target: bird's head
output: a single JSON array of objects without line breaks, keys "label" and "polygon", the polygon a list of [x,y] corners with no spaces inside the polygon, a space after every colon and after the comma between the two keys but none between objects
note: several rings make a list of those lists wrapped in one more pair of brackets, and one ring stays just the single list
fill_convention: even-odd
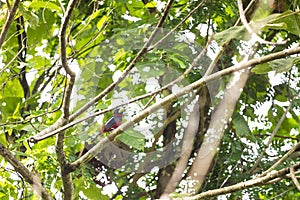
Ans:
[{"label": "bird's head", "polygon": [[119,108],[117,108],[114,112],[114,114],[117,114],[122,115],[125,109],[121,107]]}]

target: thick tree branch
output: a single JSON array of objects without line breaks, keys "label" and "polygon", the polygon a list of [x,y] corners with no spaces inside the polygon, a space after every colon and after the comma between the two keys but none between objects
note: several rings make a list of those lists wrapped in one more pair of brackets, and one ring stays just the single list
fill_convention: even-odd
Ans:
[{"label": "thick tree branch", "polygon": [[236,74],[236,76],[240,76],[236,82],[233,78],[228,84],[224,92],[224,96],[215,109],[211,117],[211,121],[207,131],[205,135],[204,140],[200,148],[188,174],[188,179],[191,184],[190,189],[192,192],[197,193],[201,187],[209,170],[214,157],[216,153],[222,138],[225,130],[232,116],[241,93],[244,87],[249,76],[250,70],[245,68],[240,74]]},{"label": "thick tree branch", "polygon": [[[60,37],[61,59],[62,65],[66,72],[70,77],[70,79],[64,95],[63,108],[63,114],[62,121],[63,121],[62,125],[64,125],[69,121],[70,111],[69,109],[72,90],[74,85],[75,81],[76,74],[71,70],[67,62],[67,58],[66,47],[67,45],[66,32],[70,19],[73,10],[75,6],[76,0],[71,0],[68,4],[66,11],[62,20],[61,30],[59,35]],[[56,152],[57,156],[60,166],[61,170],[61,174],[63,185],[64,200],[73,200],[73,191],[74,191],[71,173],[66,172],[65,170],[68,163],[65,155],[64,148],[64,132],[62,131],[57,135],[56,146]]]},{"label": "thick tree branch", "polygon": [[32,187],[34,191],[44,199],[47,200],[51,200],[52,198],[48,192],[42,185],[38,177],[36,176],[30,171],[15,157],[13,153],[8,150],[4,145],[0,143],[0,155],[4,157],[6,161],[7,161],[14,167],[17,172],[21,174],[24,178]]},{"label": "thick tree branch", "polygon": [[296,164],[290,167],[287,167],[282,169],[278,171],[273,171],[266,174],[262,177],[257,177],[247,181],[238,183],[234,185],[218,189],[207,191],[191,197],[177,198],[173,198],[177,200],[183,199],[186,200],[193,200],[211,197],[234,192],[244,189],[264,184],[268,184],[273,181],[272,180],[276,179],[279,180],[278,181],[282,179],[277,179],[278,178],[288,175],[290,173],[290,169],[291,167],[297,170],[298,169],[300,168],[300,163],[296,163]]},{"label": "thick tree branch", "polygon": [[0,49],[1,49],[4,42],[10,26],[13,20],[19,5],[20,1],[21,0],[16,0],[11,10],[10,11],[5,23],[2,29],[0,36]]},{"label": "thick tree branch", "polygon": [[175,169],[160,198],[162,199],[166,199],[168,198],[170,193],[174,192],[175,190],[182,178],[188,162],[192,151],[193,150],[193,146],[195,135],[197,134],[199,123],[200,118],[199,109],[199,99],[198,99],[194,106],[193,111],[190,113],[188,127],[186,128],[182,144],[182,154],[178,161],[177,161]]},{"label": "thick tree branch", "polygon": [[131,120],[124,123],[112,132],[108,137],[109,138],[104,138],[100,140],[98,144],[91,149],[84,155],[76,161],[70,165],[70,170],[74,170],[82,164],[88,161],[96,155],[110,140],[114,140],[115,137],[120,134],[126,130],[134,124],[138,122],[160,108],[174,101],[178,98],[188,93],[193,90],[203,86],[209,81],[214,80],[230,73],[244,69],[250,68],[252,66],[281,58],[300,53],[300,47],[296,47],[294,48],[285,50],[267,55],[259,58],[255,58],[245,62],[242,62],[238,64],[205,77],[204,77],[193,83],[181,89],[181,90],[166,97],[159,102],[149,107],[132,118]]}]

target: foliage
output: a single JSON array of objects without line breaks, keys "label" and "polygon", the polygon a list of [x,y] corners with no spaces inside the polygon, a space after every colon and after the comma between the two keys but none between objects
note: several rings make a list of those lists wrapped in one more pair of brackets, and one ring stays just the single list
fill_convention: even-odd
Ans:
[{"label": "foliage", "polygon": [[[125,108],[123,123],[129,121],[150,106],[158,104],[163,99],[184,89],[204,77],[210,63],[215,61],[213,73],[243,62],[245,57],[256,58],[294,48],[299,42],[300,19],[298,1],[285,1],[285,12],[279,12],[267,3],[267,10],[255,7],[246,14],[254,31],[266,40],[276,42],[286,40],[285,44],[279,46],[275,45],[253,43],[248,50],[252,37],[243,24],[234,25],[240,16],[236,1],[207,1],[190,17],[165,39],[164,37],[190,13],[201,1],[175,0],[161,28],[155,28],[164,13],[167,1],[134,0],[128,1],[93,1],[81,0],[76,3],[67,30],[67,45],[66,49],[68,64],[76,76],[70,103],[71,116],[85,106],[114,83],[119,83],[102,98],[97,100],[80,115],[62,125],[67,125],[77,119],[86,118],[83,122],[72,125],[64,132],[63,150],[67,161],[71,163],[77,160],[79,154],[98,133],[102,125],[112,116],[111,112],[94,114],[121,105]],[[174,102],[168,102],[139,121],[133,121],[132,126],[114,138],[109,147],[104,145],[99,154],[71,172],[74,189],[74,199],[152,199],[161,197],[176,166],[184,155],[187,146],[192,148],[179,183],[175,183],[177,190],[168,192],[182,197],[233,185],[253,178],[268,169],[300,140],[299,135],[299,53],[252,66],[251,73],[227,125],[218,148],[213,150],[216,154],[207,174],[204,182],[198,191],[188,190],[188,176],[211,123],[213,114],[224,96],[224,89],[228,88],[233,76],[218,77],[204,86],[186,92]],[[64,109],[70,78],[61,62],[62,48],[60,40],[60,31],[69,1],[50,0],[21,1],[0,52],[0,141],[32,174],[37,176],[53,198],[60,199],[64,197],[61,163],[58,158],[57,147],[57,138],[53,136],[34,143],[29,142],[30,138],[55,125],[65,116]],[[0,159],[0,199],[39,199],[37,195],[17,169],[3,155]],[[292,180],[284,175],[279,182],[265,183],[225,195],[232,200],[243,196],[252,199],[268,199],[278,197],[282,199],[295,198],[299,196]],[[196,133],[186,147],[184,138],[191,125],[190,121],[194,109],[199,107]],[[3,27],[14,1],[0,1],[0,26]],[[155,31],[156,35],[148,47],[163,39],[156,47],[140,56],[141,49]],[[283,169],[299,162],[299,157],[290,156],[275,169]],[[291,107],[278,130],[272,135],[290,103]],[[155,92],[182,75],[183,79],[161,91]],[[133,62],[134,67],[121,82],[117,81]],[[194,63],[195,59],[206,47],[206,52]],[[99,141],[111,133],[106,133],[98,137]],[[257,166],[253,167],[262,152],[262,157]],[[265,146],[271,136],[271,144]],[[222,51],[223,55],[217,56],[218,51]],[[193,65],[189,73],[183,74]],[[245,8],[250,1],[244,1]]]}]

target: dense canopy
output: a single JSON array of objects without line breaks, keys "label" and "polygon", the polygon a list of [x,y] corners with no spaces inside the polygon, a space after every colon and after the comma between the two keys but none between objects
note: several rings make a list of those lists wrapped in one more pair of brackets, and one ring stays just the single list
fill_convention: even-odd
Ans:
[{"label": "dense canopy", "polygon": [[299,199],[300,182],[298,182],[300,169],[299,151],[300,147],[299,129],[300,103],[300,59],[300,0],[223,0],[219,1],[207,0],[132,0],[128,1],[48,0],[21,1],[17,0],[1,0],[0,5],[0,127],[0,199],[196,199],[212,197],[217,199]]}]

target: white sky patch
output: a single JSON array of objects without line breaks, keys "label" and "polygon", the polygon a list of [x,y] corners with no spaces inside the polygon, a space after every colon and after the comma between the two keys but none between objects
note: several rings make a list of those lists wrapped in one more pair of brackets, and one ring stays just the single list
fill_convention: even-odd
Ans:
[{"label": "white sky patch", "polygon": [[166,5],[166,2],[165,2],[158,0],[154,0],[154,3],[155,1],[157,5],[156,6],[157,10],[160,12],[162,12]]},{"label": "white sky patch", "polygon": [[2,51],[0,51],[0,69],[4,68],[5,64],[3,62],[3,58]]},{"label": "white sky patch", "polygon": [[113,64],[109,64],[107,67],[111,70],[109,71],[113,71],[111,72],[115,71],[116,67],[117,66]]},{"label": "white sky patch", "polygon": [[[208,25],[206,24],[197,24],[199,25],[195,28],[198,30],[199,30],[200,34],[202,37],[206,37],[207,33]],[[208,33],[210,36],[213,32],[211,26],[208,31]]]},{"label": "white sky patch", "polygon": [[274,71],[272,71],[268,73],[269,81],[270,79],[270,84],[273,86],[279,85],[283,83],[284,83],[284,79],[285,77],[283,73],[277,73]]},{"label": "white sky patch", "polygon": [[153,77],[149,78],[146,80],[146,86],[145,88],[146,92],[150,92],[155,91],[158,87],[159,89],[159,84],[157,79]]},{"label": "white sky patch", "polygon": [[44,102],[50,102],[51,98],[50,90],[51,91],[53,89],[51,85],[49,83],[42,92],[41,94],[41,98],[39,100],[38,98],[38,103],[41,104]]},{"label": "white sky patch", "polygon": [[[77,102],[86,98],[85,96],[79,94],[78,89],[79,91],[79,89],[75,83],[73,90],[72,91],[71,105],[71,109],[72,109],[76,106]],[[71,69],[76,75],[76,81],[81,79],[80,76],[82,72],[80,69],[79,65],[77,61],[78,60],[73,60],[73,62],[69,62],[68,64]],[[73,108],[72,106],[73,104]]]},{"label": "white sky patch", "polygon": [[121,104],[126,103],[130,100],[129,99],[127,95],[127,91],[121,91],[119,92],[115,92],[113,95],[113,97],[111,101],[112,101],[111,105],[114,106],[120,105]]},{"label": "white sky patch", "polygon": [[122,17],[127,20],[129,21],[136,22],[141,20],[141,18],[136,17],[128,15],[129,14],[123,14]]},{"label": "white sky patch", "polygon": [[172,87],[172,93],[176,93],[182,90],[177,84],[174,84]]},{"label": "white sky patch", "polygon": [[101,192],[105,195],[109,195],[108,196],[112,197],[112,195],[116,193],[118,190],[118,189],[114,182],[111,184],[107,185],[103,187],[103,191]]},{"label": "white sky patch", "polygon": [[55,28],[53,32],[53,37],[57,36],[59,33],[59,28]]},{"label": "white sky patch", "polygon": [[141,82],[141,77],[137,69],[135,68],[134,68],[131,70],[131,74],[130,75],[131,81],[133,84],[137,84]]},{"label": "white sky patch", "polygon": [[266,101],[268,102],[265,102],[261,105],[257,107],[254,111],[254,114],[258,116],[267,116],[268,114],[268,112],[272,105],[272,102],[270,101]]},{"label": "white sky patch", "polygon": [[37,75],[37,71],[30,71],[25,74],[26,78],[27,81],[30,86],[32,82],[35,78],[36,73]]},{"label": "white sky patch", "polygon": [[42,40],[42,45],[38,47],[35,48],[36,52],[35,56],[40,56],[45,58],[49,60],[51,59],[50,57],[50,53],[46,53],[42,50],[46,47],[47,47],[47,42],[49,41],[45,40]]},{"label": "white sky patch", "polygon": [[120,78],[123,73],[119,70],[115,71],[115,72],[112,77],[113,81],[115,82]]},{"label": "white sky patch", "polygon": [[196,35],[190,31],[188,30],[186,30],[177,35],[177,38],[176,38],[178,42],[185,42],[189,44],[194,43],[195,41]]},{"label": "white sky patch", "polygon": [[216,52],[220,51],[220,49],[216,41],[212,41],[208,48],[207,49],[207,56],[212,60],[214,60],[217,54],[219,54]]}]

